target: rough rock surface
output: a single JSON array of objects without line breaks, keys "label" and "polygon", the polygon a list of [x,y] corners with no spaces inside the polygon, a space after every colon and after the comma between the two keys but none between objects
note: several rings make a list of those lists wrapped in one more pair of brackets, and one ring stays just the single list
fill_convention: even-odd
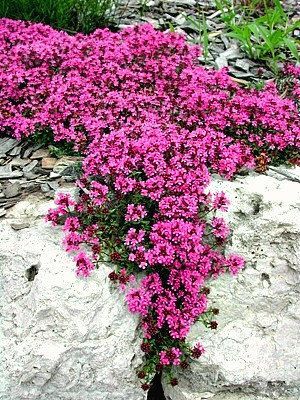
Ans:
[{"label": "rough rock surface", "polygon": [[231,200],[231,207],[228,216],[233,230],[231,250],[241,254],[247,259],[247,265],[244,271],[235,279],[229,276],[223,276],[212,283],[211,304],[220,309],[220,315],[216,317],[220,325],[216,331],[208,331],[201,325],[195,325],[190,335],[192,341],[201,340],[207,352],[184,373],[179,375],[179,386],[172,388],[165,384],[166,399],[179,400],[196,400],[212,398],[216,400],[260,400],[275,398],[283,400],[300,400],[300,319],[299,315],[300,303],[300,212],[300,184],[286,179],[281,173],[290,174],[300,177],[300,168],[291,170],[279,170],[278,179],[269,176],[253,175],[239,178],[233,182],[215,181],[213,185],[214,189],[227,192]]},{"label": "rough rock surface", "polygon": [[[0,225],[1,316],[0,342],[1,346],[0,400],[7,400],[135,400],[142,400],[146,396],[141,392],[134,370],[140,361],[139,342],[136,319],[129,315],[122,301],[122,295],[110,288],[105,265],[88,281],[75,278],[73,262],[60,246],[61,232],[45,225],[42,218],[51,203],[34,195],[10,209]],[[200,324],[194,327],[189,338],[193,341],[201,340],[206,348],[206,354],[188,370],[179,376],[179,386],[172,388],[165,384],[166,399],[175,400],[196,400],[212,398],[216,400],[263,400],[274,398],[285,400],[300,400],[300,322],[299,318],[300,198],[300,168],[291,170],[273,169],[268,176],[254,174],[228,182],[215,179],[212,190],[223,190],[228,193],[232,204],[227,216],[233,229],[231,250],[243,254],[247,260],[247,267],[236,279],[225,275],[212,283],[211,304],[220,309],[218,331],[207,331]]]},{"label": "rough rock surface", "polygon": [[[0,400],[7,400],[134,400],[143,400],[144,396],[135,375],[135,368],[140,363],[139,340],[137,336],[137,320],[127,313],[121,294],[112,288],[107,279],[108,269],[104,264],[88,281],[75,277],[73,261],[61,247],[61,232],[45,225],[41,217],[49,207],[49,201],[41,200],[36,196],[31,195],[28,200],[18,203],[0,223],[0,261],[2,318],[0,336],[1,343],[0,382]],[[20,226],[25,228],[16,230],[12,228],[11,224]]]}]

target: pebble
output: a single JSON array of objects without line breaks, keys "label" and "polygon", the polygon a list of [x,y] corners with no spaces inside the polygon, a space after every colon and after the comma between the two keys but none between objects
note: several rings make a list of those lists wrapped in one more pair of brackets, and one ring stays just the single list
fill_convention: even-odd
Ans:
[{"label": "pebble", "polygon": [[12,166],[9,164],[7,164],[3,166],[0,166],[0,179],[10,179],[17,178],[23,176],[23,173],[20,171],[14,171],[12,170]]},{"label": "pebble", "polygon": [[53,172],[58,173],[61,175],[63,175],[65,171],[68,167],[74,167],[79,163],[82,161],[82,157],[69,157],[65,156],[58,160],[53,168]]},{"label": "pebble", "polygon": [[20,158],[15,158],[9,163],[13,166],[20,167],[22,167],[30,163],[30,159]]},{"label": "pebble", "polygon": [[17,230],[21,230],[27,228],[31,227],[30,226],[30,224],[28,223],[12,223],[11,225],[12,229]]},{"label": "pebble", "polygon": [[48,184],[48,185],[51,189],[56,191],[59,187],[60,187],[58,182],[54,181],[54,182],[49,181]]},{"label": "pebble", "polygon": [[3,138],[1,139],[0,140],[0,149],[1,153],[7,153],[15,147],[19,143],[16,139],[10,138]]},{"label": "pebble", "polygon": [[46,193],[50,191],[50,188],[48,184],[46,183],[44,183],[40,185],[40,189],[41,187],[42,192]]},{"label": "pebble", "polygon": [[34,173],[30,171],[31,172],[26,172],[24,173],[24,177],[29,180],[37,179],[40,175]]},{"label": "pebble", "polygon": [[249,62],[246,61],[248,60],[242,59],[238,59],[235,64],[235,67],[242,70],[246,72],[249,72],[250,66]]},{"label": "pebble", "polygon": [[50,172],[49,178],[52,179],[56,179],[60,177],[62,175],[58,174],[60,173]]},{"label": "pebble", "polygon": [[45,169],[53,169],[53,168],[57,162],[57,160],[58,159],[54,158],[47,157],[42,159],[42,168]]},{"label": "pebble", "polygon": [[16,156],[20,155],[22,147],[21,146],[17,146],[13,148],[8,154],[11,156]]},{"label": "pebble", "polygon": [[30,147],[26,149],[23,155],[23,158],[29,158],[33,152],[34,151],[34,147]]},{"label": "pebble", "polygon": [[41,149],[43,148],[39,149],[33,152],[33,153],[30,158],[33,159],[37,159],[48,158],[50,155],[48,150],[46,149]]},{"label": "pebble", "polygon": [[34,161],[30,162],[31,163],[27,165],[23,168],[23,172],[31,172],[38,164],[38,160],[32,160]]},{"label": "pebble", "polygon": [[3,189],[3,192],[6,198],[11,198],[15,197],[19,195],[21,191],[21,186],[18,182],[14,182],[16,183],[10,184]]}]

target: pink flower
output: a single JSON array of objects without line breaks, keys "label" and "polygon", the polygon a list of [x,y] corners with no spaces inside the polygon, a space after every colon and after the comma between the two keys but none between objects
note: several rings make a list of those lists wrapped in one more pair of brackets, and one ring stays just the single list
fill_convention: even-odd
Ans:
[{"label": "pink flower", "polygon": [[230,232],[230,230],[223,218],[220,218],[216,217],[212,219],[211,225],[213,229],[213,234],[218,238],[222,239],[226,239],[228,236]]},{"label": "pink flower", "polygon": [[91,198],[93,202],[96,206],[100,206],[104,204],[107,198],[106,197],[108,193],[108,188],[107,186],[95,181],[92,181],[91,186],[90,193],[89,193]]},{"label": "pink flower", "polygon": [[179,348],[173,347],[165,351],[161,351],[159,354],[160,358],[160,363],[163,365],[180,365],[181,360],[180,359],[181,354],[182,356],[182,352]]},{"label": "pink flower", "polygon": [[226,260],[226,264],[229,270],[232,275],[236,275],[245,265],[245,261],[241,256],[233,254],[232,254],[228,256]]},{"label": "pink flower", "polygon": [[134,204],[128,204],[127,207],[127,212],[125,216],[125,220],[128,221],[137,221],[140,219],[144,218],[147,214],[147,213],[144,206],[143,205],[139,205],[135,206]]},{"label": "pink flower", "polygon": [[88,277],[94,269],[94,265],[89,258],[84,252],[81,252],[77,254],[74,259],[76,262],[76,268],[77,266],[76,273],[77,275],[83,277]]},{"label": "pink flower", "polygon": [[141,230],[137,230],[134,228],[130,228],[126,236],[125,242],[127,246],[131,249],[136,249],[140,243],[144,240],[145,235],[145,231],[140,229]]},{"label": "pink flower", "polygon": [[205,351],[205,350],[202,344],[198,342],[192,349],[192,357],[195,358],[199,358]]},{"label": "pink flower", "polygon": [[221,193],[216,193],[213,200],[213,208],[217,210],[226,211],[228,210],[228,206],[230,203],[226,196],[224,192],[219,192]]}]

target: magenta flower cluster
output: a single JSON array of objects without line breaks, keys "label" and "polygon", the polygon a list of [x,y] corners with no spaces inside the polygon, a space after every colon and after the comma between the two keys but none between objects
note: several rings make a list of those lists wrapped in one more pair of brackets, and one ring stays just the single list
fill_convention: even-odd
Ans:
[{"label": "magenta flower cluster", "polygon": [[[208,280],[228,271],[234,275],[245,265],[243,259],[235,254],[226,254],[223,247],[231,231],[219,213],[227,210],[229,203],[224,193],[210,193],[208,188],[213,172],[230,179],[241,167],[252,167],[262,151],[270,158],[282,156],[299,147],[300,135],[299,116],[296,101],[279,96],[274,85],[270,84],[262,91],[241,89],[224,70],[216,71],[208,70],[198,65],[199,48],[187,44],[184,38],[174,33],[163,33],[146,24],[113,33],[106,29],[96,31],[88,36],[79,34],[71,36],[42,25],[3,19],[0,25],[1,62],[0,67],[0,129],[18,138],[48,131],[55,141],[66,140],[85,155],[82,178],[78,181],[79,195],[75,201],[67,195],[60,195],[56,200],[57,208],[49,211],[46,219],[55,224],[64,223],[64,245],[67,251],[74,252],[78,275],[87,278],[102,260],[111,261],[117,268],[108,277],[124,289],[129,311],[140,315],[143,338],[142,349],[145,354],[145,364],[138,373],[146,389],[153,374],[163,368],[170,373],[170,382],[177,383],[173,375],[173,367],[187,368],[191,358],[198,358],[204,350],[201,344],[189,345],[186,339],[192,325],[201,318],[214,330],[218,324],[210,319],[217,313],[208,306]],[[141,279],[134,278],[141,273]]]}]

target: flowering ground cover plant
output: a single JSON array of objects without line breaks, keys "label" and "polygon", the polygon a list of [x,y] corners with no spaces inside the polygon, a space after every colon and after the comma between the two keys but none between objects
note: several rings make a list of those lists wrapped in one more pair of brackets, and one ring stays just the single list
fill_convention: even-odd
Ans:
[{"label": "flowering ground cover plant", "polygon": [[241,89],[224,71],[207,70],[198,65],[199,47],[187,45],[184,38],[176,34],[155,31],[151,25],[141,25],[114,33],[107,30],[98,30],[88,36],[80,34],[71,36],[42,25],[4,19],[0,25],[1,68],[0,77],[0,129],[17,137],[48,134],[55,141],[66,141],[74,144],[74,149],[85,155],[81,178],[77,183],[80,192],[76,200],[61,194],[56,199],[57,207],[49,211],[46,219],[55,225],[62,223],[65,232],[64,245],[67,251],[74,252],[78,277],[87,277],[106,260],[116,268],[109,275],[110,280],[124,291],[129,311],[139,315],[143,335],[142,348],[146,360],[137,372],[146,391],[155,373],[164,370],[171,384],[177,385],[177,368],[187,368],[193,358],[199,358],[204,350],[202,343],[190,344],[187,339],[190,328],[199,319],[212,330],[218,326],[215,317],[219,310],[210,308],[207,300],[209,280],[227,271],[234,275],[245,265],[240,255],[225,253],[225,243],[231,231],[219,213],[227,210],[229,203],[224,193],[210,193],[208,188],[212,173],[217,173],[229,179],[243,167],[255,167],[255,161],[263,152],[266,161],[292,159],[299,148],[300,132],[297,98],[300,86],[294,90],[295,81],[285,99],[279,95],[274,84],[270,84],[262,91]]}]

